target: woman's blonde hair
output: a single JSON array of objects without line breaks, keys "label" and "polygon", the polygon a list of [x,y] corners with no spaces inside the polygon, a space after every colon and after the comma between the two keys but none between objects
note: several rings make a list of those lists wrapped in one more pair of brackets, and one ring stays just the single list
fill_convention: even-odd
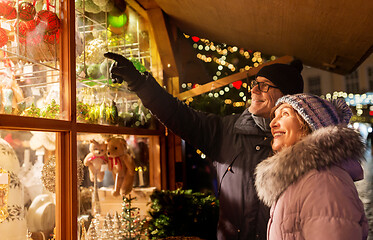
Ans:
[{"label": "woman's blonde hair", "polygon": [[[292,108],[294,111],[299,122],[301,126],[300,130],[302,131],[302,136],[305,136],[311,133],[312,131],[308,124],[294,108]],[[276,106],[272,108],[270,115],[270,119],[273,120],[275,116],[275,111],[284,103],[281,103]]]}]

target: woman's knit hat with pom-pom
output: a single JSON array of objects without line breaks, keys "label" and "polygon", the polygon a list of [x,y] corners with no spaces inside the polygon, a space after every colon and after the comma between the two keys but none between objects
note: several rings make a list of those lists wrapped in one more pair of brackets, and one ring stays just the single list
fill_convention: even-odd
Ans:
[{"label": "woman's knit hat with pom-pom", "polygon": [[271,81],[275,85],[277,86],[284,95],[291,94],[302,93],[304,84],[303,79],[301,75],[301,72],[303,68],[303,63],[299,60],[294,60],[289,64],[277,63],[265,66],[260,69],[256,76],[264,77]]},{"label": "woman's knit hat with pom-pom", "polygon": [[342,124],[347,125],[352,117],[352,111],[343,99],[334,99],[330,101],[326,100],[314,95],[308,94],[295,94],[293,95],[287,95],[280,98],[276,101],[276,106],[282,103],[287,103],[293,107],[308,124],[313,132],[314,131],[320,128],[329,126]]}]

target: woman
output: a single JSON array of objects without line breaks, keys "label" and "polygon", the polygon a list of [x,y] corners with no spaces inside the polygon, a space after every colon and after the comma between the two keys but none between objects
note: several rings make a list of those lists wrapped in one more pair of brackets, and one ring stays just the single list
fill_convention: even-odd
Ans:
[{"label": "woman", "polygon": [[339,240],[346,240],[367,239],[368,225],[362,202],[359,198],[354,182],[363,178],[363,171],[360,163],[363,159],[364,147],[363,141],[358,133],[346,126],[352,115],[351,111],[343,100],[334,100],[330,102],[313,95],[302,94],[284,96],[278,100],[272,114],[271,131],[274,138],[272,144],[274,155],[261,162],[256,169],[256,186],[260,199],[272,209],[267,232],[268,240],[276,239]]}]

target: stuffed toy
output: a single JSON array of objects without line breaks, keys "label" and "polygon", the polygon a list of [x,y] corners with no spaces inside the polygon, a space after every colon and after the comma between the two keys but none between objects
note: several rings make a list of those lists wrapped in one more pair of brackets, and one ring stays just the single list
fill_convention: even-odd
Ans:
[{"label": "stuffed toy", "polygon": [[134,178],[135,172],[135,166],[134,161],[129,152],[129,149],[126,140],[119,138],[114,137],[107,140],[107,152],[109,169],[113,174],[114,179],[115,183],[114,188],[111,195],[115,196],[126,195],[131,192],[133,185]]},{"label": "stuffed toy", "polygon": [[95,172],[97,175],[97,179],[98,183],[103,181],[105,172],[102,169],[102,165],[103,165],[107,163],[106,153],[106,149],[107,147],[105,143],[100,143],[95,140],[91,140],[90,143],[89,149],[90,151],[85,158],[83,162],[85,166],[89,167],[90,179],[93,183],[94,181]]}]

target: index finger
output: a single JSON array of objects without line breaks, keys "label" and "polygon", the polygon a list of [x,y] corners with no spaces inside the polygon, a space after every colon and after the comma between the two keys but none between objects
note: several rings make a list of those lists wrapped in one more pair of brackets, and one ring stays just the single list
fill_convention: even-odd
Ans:
[{"label": "index finger", "polygon": [[123,64],[125,63],[129,63],[130,61],[123,56],[119,54],[111,52],[106,52],[108,53],[104,53],[104,57],[108,58]]}]

